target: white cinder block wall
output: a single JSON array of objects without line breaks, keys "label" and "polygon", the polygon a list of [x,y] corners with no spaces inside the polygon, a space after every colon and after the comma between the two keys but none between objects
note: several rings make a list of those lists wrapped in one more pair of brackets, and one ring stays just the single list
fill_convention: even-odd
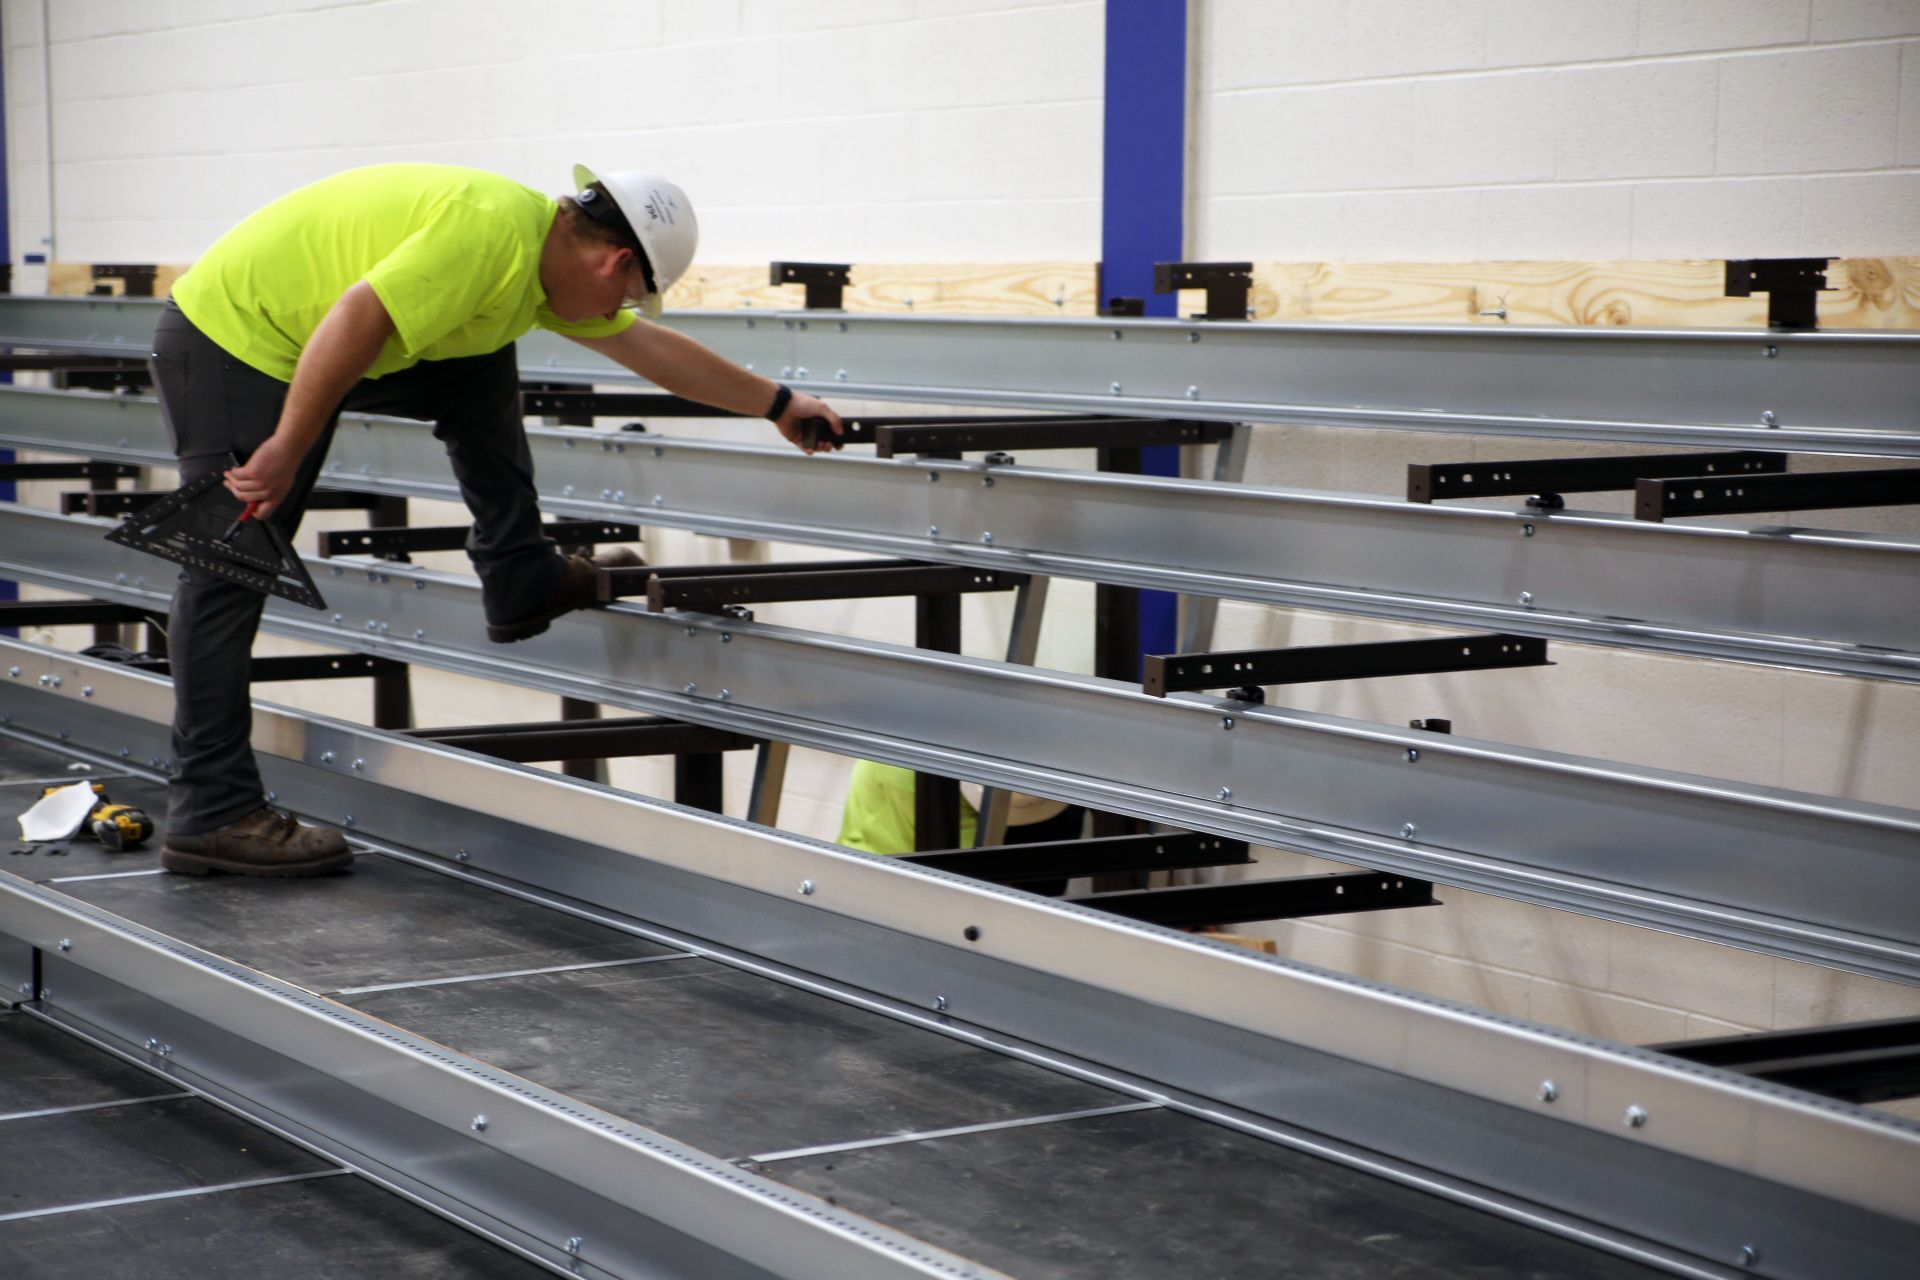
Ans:
[{"label": "white cinder block wall", "polygon": [[[500,0],[54,0],[51,36],[56,253],[61,260],[188,261],[239,216],[290,187],[351,165],[407,158],[479,164],[557,191],[572,160],[649,163],[683,175],[702,208],[704,259],[1007,262],[1098,258],[1103,6],[1059,0],[581,0],[558,6]],[[1192,0],[1191,256],[1292,262],[1920,255],[1920,1],[1891,0]],[[1554,669],[1286,690],[1283,704],[1389,722],[1441,714],[1475,736],[1908,806],[1920,804],[1920,689],[1559,645]],[[1303,922],[1269,930],[1293,956],[1632,1042],[1916,1012],[1920,998],[1906,988],[1450,890],[1443,909]],[[1396,493],[1408,461],[1555,455],[1565,445],[1262,427],[1249,479],[1309,487]],[[38,5],[4,7],[12,231],[17,256],[45,236],[46,150]],[[1387,624],[1230,605],[1221,611],[1221,645],[1308,643],[1414,634]],[[549,715],[551,700],[423,674],[416,680],[423,722]],[[836,830],[845,763],[797,752],[784,824],[820,836]],[[891,604],[767,609],[762,617],[898,640],[910,638],[910,611]],[[1059,584],[1042,662],[1087,667],[1087,588]],[[649,553],[674,562],[784,553],[684,535],[655,535]],[[969,601],[970,652],[990,653],[1005,622],[1004,602]],[[1834,513],[1840,527],[1916,528],[1912,513]],[[616,780],[664,791],[664,768],[626,763]],[[728,782],[738,804],[748,762],[734,759]],[[1311,865],[1274,852],[1263,873]]]}]

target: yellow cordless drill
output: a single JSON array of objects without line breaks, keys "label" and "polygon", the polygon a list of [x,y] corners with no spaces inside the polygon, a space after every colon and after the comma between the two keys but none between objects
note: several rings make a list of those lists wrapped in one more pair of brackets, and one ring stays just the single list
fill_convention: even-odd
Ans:
[{"label": "yellow cordless drill", "polygon": [[[136,849],[154,834],[154,824],[144,810],[132,805],[111,802],[101,784],[95,783],[90,786],[97,800],[87,817],[84,827],[101,845],[115,852]],[[58,789],[50,787],[43,790],[43,795]]]}]

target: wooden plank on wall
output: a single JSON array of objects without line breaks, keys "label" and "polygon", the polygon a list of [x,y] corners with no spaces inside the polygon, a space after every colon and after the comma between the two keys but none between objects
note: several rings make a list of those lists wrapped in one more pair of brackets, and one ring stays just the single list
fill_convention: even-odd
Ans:
[{"label": "wooden plank on wall", "polygon": [[[1291,322],[1410,323],[1686,327],[1764,327],[1766,297],[1724,298],[1724,263],[1718,260],[1682,261],[1407,263],[1256,263],[1251,301],[1255,320]],[[1097,272],[1091,263],[1052,262],[1005,264],[854,264],[845,300],[854,312],[1086,317],[1096,313]],[[1832,290],[1819,296],[1819,323],[1827,328],[1920,329],[1920,257],[1837,260],[1828,272]],[[766,266],[698,266],[669,292],[669,307],[693,309],[798,309],[800,288],[769,285]],[[50,293],[82,296],[95,287],[88,263],[54,263],[49,269]],[[162,265],[155,290],[164,297],[185,266]],[[1183,310],[1198,310],[1198,295],[1189,296]]]}]

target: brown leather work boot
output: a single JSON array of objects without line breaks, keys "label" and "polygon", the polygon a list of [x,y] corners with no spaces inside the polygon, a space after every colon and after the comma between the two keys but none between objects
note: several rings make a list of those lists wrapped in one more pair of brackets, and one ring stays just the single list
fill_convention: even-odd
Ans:
[{"label": "brown leather work boot", "polygon": [[544,598],[523,616],[505,622],[489,623],[487,629],[488,638],[497,643],[509,643],[537,636],[547,630],[554,619],[574,610],[596,603],[596,573],[602,568],[643,566],[646,562],[629,548],[615,547],[603,551],[591,558],[575,554],[565,556],[563,572]]},{"label": "brown leather work boot", "polygon": [[161,864],[169,872],[194,875],[221,873],[251,876],[292,878],[316,876],[345,870],[354,858],[341,833],[331,827],[303,825],[290,815],[264,805],[241,818],[211,832],[195,835],[168,835],[162,850]]}]

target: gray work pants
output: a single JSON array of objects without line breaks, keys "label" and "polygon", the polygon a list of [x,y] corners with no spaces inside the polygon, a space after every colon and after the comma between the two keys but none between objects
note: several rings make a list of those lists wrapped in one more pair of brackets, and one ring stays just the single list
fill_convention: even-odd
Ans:
[{"label": "gray work pants", "polygon": [[[446,449],[473,520],[467,548],[481,581],[487,621],[504,621],[531,611],[557,579],[563,565],[553,542],[542,533],[529,449],[519,408],[517,363],[512,345],[490,355],[417,364],[407,370],[357,384],[339,408],[429,420]],[[265,795],[250,744],[249,656],[266,597],[213,575],[190,569],[181,572],[171,608],[168,642],[176,698],[167,829],[178,834],[200,834],[227,824],[263,804]],[[194,327],[176,307],[167,307],[156,329],[152,361],[155,381],[185,483],[230,466],[230,452],[244,459],[274,432],[288,386],[233,357]],[[335,423],[331,423],[304,461],[290,493],[269,519],[291,540],[331,442]]]}]

